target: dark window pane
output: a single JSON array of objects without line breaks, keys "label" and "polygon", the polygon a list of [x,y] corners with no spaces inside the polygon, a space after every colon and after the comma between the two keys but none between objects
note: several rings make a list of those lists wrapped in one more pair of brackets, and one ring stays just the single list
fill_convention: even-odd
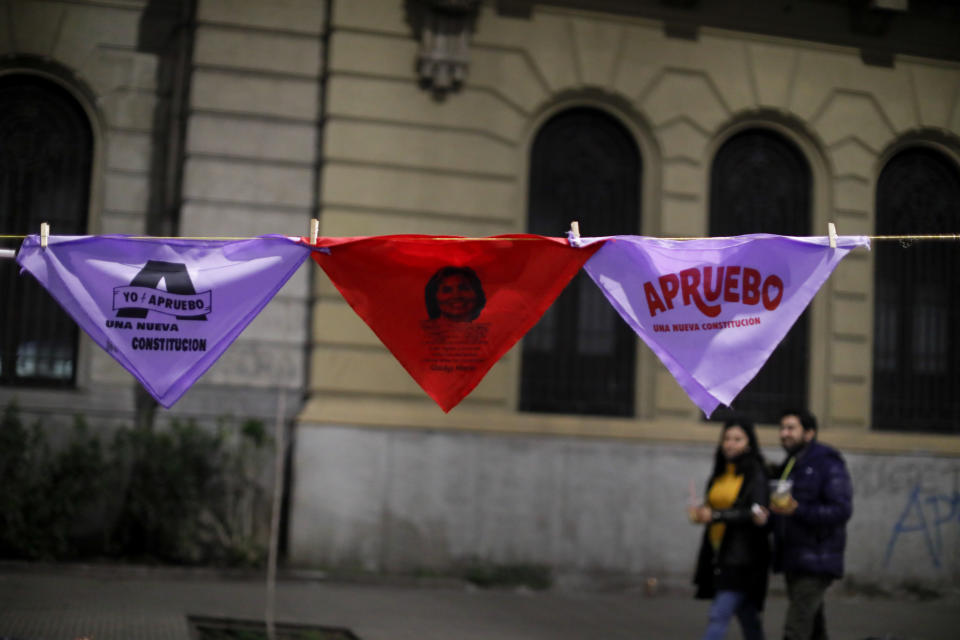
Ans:
[{"label": "dark window pane", "polygon": [[[775,132],[764,129],[751,129],[731,137],[717,152],[711,172],[710,236],[728,236],[755,233],[769,233],[783,235],[809,235],[811,231],[811,172],[806,159],[793,143]],[[783,409],[790,407],[805,407],[807,402],[809,312],[804,312],[758,374],[733,401],[733,410],[761,422],[777,422]],[[734,412],[721,406],[712,416],[713,420],[726,420]]]},{"label": "dark window pane", "polygon": [[[597,109],[577,108],[560,113],[547,122],[537,134],[531,153],[528,219],[529,232],[551,236],[562,235],[573,220],[578,220],[585,235],[635,234],[639,231],[641,162],[638,149],[630,133],[613,118]],[[524,337],[520,408],[527,411],[633,416],[634,391],[635,334],[619,317],[587,275],[579,273],[533,329]]]},{"label": "dark window pane", "polygon": [[[875,307],[873,373],[873,425],[878,429],[960,433],[960,301],[960,255],[954,242],[924,242],[905,247],[893,242],[878,242],[873,246],[875,263]],[[928,148],[913,148],[897,154],[882,171],[877,186],[877,233],[881,235],[954,234],[960,231],[960,170],[942,154]]]},{"label": "dark window pane", "polygon": [[[69,93],[54,83],[33,75],[10,74],[0,76],[0,227],[8,234],[39,233],[40,222],[49,222],[54,233],[60,235],[85,233],[92,158],[92,131],[84,110]],[[1,260],[0,265],[0,347],[0,384],[72,384],[75,376],[77,329],[73,321],[30,275],[19,276],[17,265],[11,260]],[[4,246],[13,248],[19,243],[8,240]]]}]

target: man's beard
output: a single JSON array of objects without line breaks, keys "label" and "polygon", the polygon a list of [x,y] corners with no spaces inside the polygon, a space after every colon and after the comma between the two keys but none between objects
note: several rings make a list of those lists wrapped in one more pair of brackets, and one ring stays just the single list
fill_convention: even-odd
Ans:
[{"label": "man's beard", "polygon": [[800,440],[799,442],[792,446],[788,446],[783,443],[781,443],[784,449],[788,455],[793,456],[799,453],[807,444],[804,440]]}]

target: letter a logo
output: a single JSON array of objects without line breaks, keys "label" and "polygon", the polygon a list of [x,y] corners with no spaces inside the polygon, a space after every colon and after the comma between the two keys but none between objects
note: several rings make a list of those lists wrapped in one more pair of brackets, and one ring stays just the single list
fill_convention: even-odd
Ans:
[{"label": "letter a logo", "polygon": [[[130,285],[140,287],[157,289],[161,280],[165,280],[167,293],[191,295],[196,293],[185,264],[160,261],[149,260],[131,281]],[[127,307],[117,310],[117,317],[145,318],[148,312],[147,308]],[[206,321],[208,317],[204,314],[199,315],[177,315],[176,319]]]}]

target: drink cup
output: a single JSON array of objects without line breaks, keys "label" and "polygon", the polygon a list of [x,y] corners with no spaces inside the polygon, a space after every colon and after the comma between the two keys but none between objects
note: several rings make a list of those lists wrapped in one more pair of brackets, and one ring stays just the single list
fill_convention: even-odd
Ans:
[{"label": "drink cup", "polygon": [[788,479],[783,479],[779,480],[774,480],[770,481],[770,499],[771,505],[784,509],[790,506],[791,499],[792,481]]}]

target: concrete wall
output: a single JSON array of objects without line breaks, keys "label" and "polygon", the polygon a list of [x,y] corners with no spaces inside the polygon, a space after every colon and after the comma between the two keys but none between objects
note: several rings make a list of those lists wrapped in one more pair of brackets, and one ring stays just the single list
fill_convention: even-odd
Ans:
[{"label": "concrete wall", "polygon": [[[296,452],[297,484],[292,505],[291,544],[299,564],[376,571],[448,571],[472,562],[495,564],[532,563],[553,567],[563,583],[636,584],[651,576],[681,589],[689,583],[702,530],[686,521],[685,505],[692,479],[699,495],[712,463],[713,446],[639,443],[603,439],[488,435],[329,426],[300,430]],[[855,486],[854,515],[848,526],[847,579],[857,584],[892,589],[914,586],[937,590],[960,587],[960,460],[925,456],[850,454],[846,456]],[[784,453],[772,448],[767,451],[770,460],[781,460]]]},{"label": "concrete wall", "polygon": [[334,426],[299,430],[296,463],[298,481],[294,494],[291,542],[299,562],[380,570],[445,569],[473,559],[493,563],[539,563],[564,571],[660,575],[684,570],[692,560],[698,533],[687,522],[685,502],[691,477],[699,487],[711,454],[709,446],[638,446],[610,440],[496,436],[401,430],[356,429]]},{"label": "concrete wall", "polygon": [[860,580],[876,580],[887,585],[917,585],[940,589],[960,586],[960,460],[953,458],[937,458],[913,455],[852,455],[848,458],[855,485],[855,514],[848,529],[850,540],[847,556],[853,578]]}]

